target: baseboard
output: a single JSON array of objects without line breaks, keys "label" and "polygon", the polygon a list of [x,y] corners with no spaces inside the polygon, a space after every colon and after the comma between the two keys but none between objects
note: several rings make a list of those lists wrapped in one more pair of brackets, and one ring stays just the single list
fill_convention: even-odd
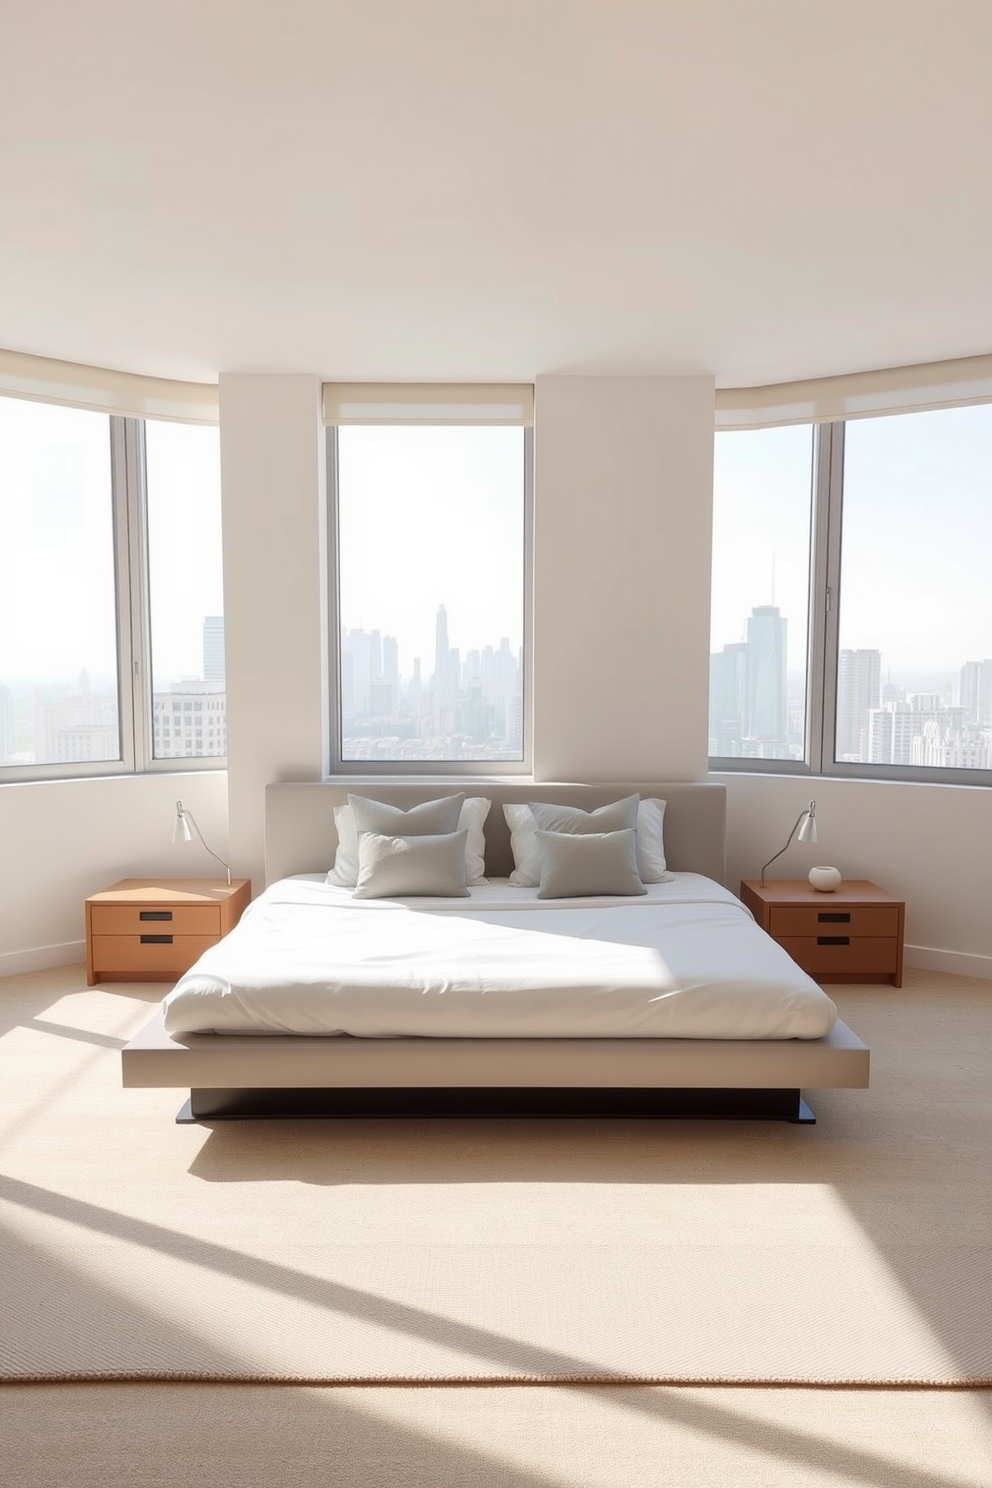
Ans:
[{"label": "baseboard", "polygon": [[25,951],[0,953],[0,977],[10,976],[32,971],[41,970],[77,963],[83,963],[86,959],[86,949],[84,939],[59,945],[47,946]]},{"label": "baseboard", "polygon": [[906,966],[976,978],[992,980],[992,956],[956,952],[940,949],[906,945],[904,949],[904,962]]}]

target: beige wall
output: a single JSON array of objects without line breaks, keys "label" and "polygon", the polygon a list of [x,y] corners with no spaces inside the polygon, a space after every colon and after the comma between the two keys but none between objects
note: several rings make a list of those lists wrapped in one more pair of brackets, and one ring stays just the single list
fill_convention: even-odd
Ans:
[{"label": "beige wall", "polygon": [[240,873],[262,886],[264,854],[263,812],[266,781],[319,778],[324,770],[327,708],[322,642],[324,607],[322,589],[324,528],[322,520],[326,446],[320,416],[320,381],[310,376],[226,375],[220,378],[221,449],[229,796],[231,853]]},{"label": "beige wall", "polygon": [[818,843],[792,845],[774,866],[773,876],[803,878],[814,864],[836,865],[846,877],[871,879],[906,901],[907,964],[992,978],[992,796],[989,789],[840,779],[729,774],[714,776],[728,785],[728,885],[736,890],[741,878],[758,877],[761,865],[783,846],[796,819],[811,798],[817,799]]},{"label": "beige wall", "polygon": [[158,874],[169,877],[211,875],[220,868],[198,843],[172,845],[176,798],[191,810],[209,846],[223,857],[227,852],[227,792],[224,772],[194,772],[0,785],[0,976],[47,965],[68,964],[84,958],[84,898],[120,878]]},{"label": "beige wall", "polygon": [[534,775],[542,780],[701,779],[707,770],[708,649],[714,384],[710,377],[542,377],[536,383],[534,573]]}]

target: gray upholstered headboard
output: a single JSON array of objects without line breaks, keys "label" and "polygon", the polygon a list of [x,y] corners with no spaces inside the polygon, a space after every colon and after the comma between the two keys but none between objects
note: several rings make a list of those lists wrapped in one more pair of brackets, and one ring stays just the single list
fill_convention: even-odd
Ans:
[{"label": "gray upholstered headboard", "polygon": [[726,873],[726,787],[715,782],[568,784],[538,784],[516,780],[428,779],[415,783],[363,777],[311,782],[280,782],[267,785],[265,809],[265,859],[267,884],[295,873],[327,871],[333,863],[337,840],[333,812],[335,806],[345,802],[349,792],[379,799],[407,808],[419,802],[462,791],[467,795],[489,797],[493,803],[485,826],[487,872],[494,877],[507,877],[513,866],[503,804],[542,800],[580,805],[587,811],[637,791],[641,796],[665,799],[664,838],[668,867],[674,870],[699,872],[724,884]]}]

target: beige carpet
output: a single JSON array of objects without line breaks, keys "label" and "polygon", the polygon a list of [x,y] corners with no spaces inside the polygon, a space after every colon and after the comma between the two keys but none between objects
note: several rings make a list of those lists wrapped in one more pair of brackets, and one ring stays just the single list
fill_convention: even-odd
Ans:
[{"label": "beige carpet", "polygon": [[956,1387],[992,1384],[992,1225],[992,984],[913,972],[904,989],[836,989],[846,1019],[873,1047],[872,1090],[814,1096],[819,1125],[620,1122],[219,1123],[213,1128],[176,1128],[177,1093],[121,1090],[118,1047],[144,1020],[160,989],[130,986],[86,990],[80,967],[0,981],[0,1221],[3,1247],[0,1379],[175,1379],[338,1382],[627,1380],[679,1384],[903,1384]]},{"label": "beige carpet", "polygon": [[8,1488],[181,1488],[192,1484],[220,1488],[988,1488],[992,1480],[992,1397],[972,1392],[886,1392],[632,1387],[314,1388],[276,1386],[63,1384],[0,1388],[0,1480]]}]

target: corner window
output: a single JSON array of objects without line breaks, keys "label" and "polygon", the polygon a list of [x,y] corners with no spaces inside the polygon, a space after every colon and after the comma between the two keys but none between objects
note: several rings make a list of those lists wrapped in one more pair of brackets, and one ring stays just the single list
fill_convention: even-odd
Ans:
[{"label": "corner window", "polygon": [[216,655],[216,625],[221,625],[218,438],[216,428],[155,423],[11,397],[0,397],[0,780],[39,779],[152,769],[158,760],[217,758],[227,751],[222,734],[209,745],[172,742],[170,699],[207,694],[223,699],[223,686],[208,683],[208,653]]},{"label": "corner window", "polygon": [[[791,428],[721,433],[716,436],[710,749],[712,767],[786,770],[953,783],[992,784],[992,591],[987,574],[992,542],[992,405],[980,405]],[[748,583],[768,585],[772,563],[780,597],[783,520],[777,502],[789,447],[793,450],[794,529],[786,560],[793,592],[788,603],[755,605],[736,637],[727,635]],[[753,685],[768,708],[773,736],[781,719],[779,649],[787,651],[786,750],[778,757],[753,722]],[[799,449],[814,452],[812,480],[801,493]],[[799,511],[816,494],[805,542],[800,541]],[[805,740],[799,736],[799,692],[805,692]],[[797,620],[802,646],[794,651],[788,636]]]}]

